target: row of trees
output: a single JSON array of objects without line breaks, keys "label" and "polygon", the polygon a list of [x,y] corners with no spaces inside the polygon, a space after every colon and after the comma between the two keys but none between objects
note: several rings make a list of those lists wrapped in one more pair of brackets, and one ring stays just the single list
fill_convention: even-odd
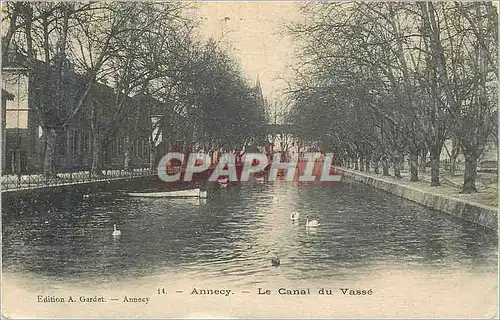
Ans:
[{"label": "row of trees", "polygon": [[460,151],[465,157],[465,167],[463,192],[476,192],[475,183],[478,159],[484,150],[488,139],[497,139],[497,75],[498,26],[497,9],[489,2],[447,2],[385,3],[351,2],[346,3],[313,3],[302,7],[306,22],[289,26],[290,32],[301,44],[301,48],[294,87],[290,88],[290,97],[294,102],[289,113],[289,121],[295,124],[296,134],[306,140],[320,141],[327,147],[333,149],[345,164],[353,162],[369,171],[372,162],[378,174],[378,163],[382,162],[383,174],[389,175],[389,163],[392,162],[395,176],[400,177],[401,156],[409,155],[412,182],[418,180],[419,161],[425,165],[426,154],[431,156],[431,186],[439,186],[440,155],[446,139],[453,141],[452,166]]},{"label": "row of trees", "polygon": [[[73,126],[76,118],[83,112],[90,115],[92,138],[92,171],[97,174],[101,172],[104,149],[121,130],[126,132],[136,121],[134,114],[154,114],[156,118],[148,133],[152,151],[160,134],[165,141],[174,143],[177,138],[192,142],[202,140],[212,149],[241,147],[241,142],[248,143],[261,139],[266,120],[263,106],[233,59],[213,39],[206,41],[197,35],[197,22],[193,17],[193,6],[182,2],[6,2],[2,6],[5,27],[2,37],[2,52],[4,59],[14,53],[23,58],[23,64],[31,78],[29,94],[38,101],[35,112],[40,115],[40,125],[43,130],[44,148],[44,175],[54,176],[57,171],[54,164],[57,151],[57,138]],[[114,93],[105,106],[99,103],[88,103],[97,87],[104,83],[113,89]],[[139,95],[156,99],[165,105],[164,110],[148,110],[149,104],[129,104],[130,97]],[[82,86],[68,94],[68,76],[74,72],[86,81]],[[129,166],[130,154],[126,145],[124,168]]]}]

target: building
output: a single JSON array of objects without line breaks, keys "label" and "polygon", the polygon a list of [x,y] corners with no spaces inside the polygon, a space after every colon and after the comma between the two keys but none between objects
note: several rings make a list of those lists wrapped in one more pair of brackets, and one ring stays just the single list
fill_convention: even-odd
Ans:
[{"label": "building", "polygon": [[150,167],[150,139],[152,127],[151,113],[162,113],[165,106],[159,101],[151,99],[157,105],[151,110],[144,102],[144,98],[139,96],[125,98],[123,103],[118,106],[115,92],[113,88],[100,83],[94,84],[79,108],[76,107],[88,85],[85,77],[71,70],[66,70],[63,74],[60,106],[48,110],[55,114],[48,114],[42,105],[47,90],[43,82],[47,75],[31,71],[24,67],[22,58],[6,59],[2,67],[2,108],[3,112],[2,125],[2,170],[3,174],[41,173],[43,171],[46,134],[43,128],[43,120],[51,116],[55,117],[56,134],[55,165],[56,172],[64,172],[88,170],[92,164],[96,141],[100,141],[100,146],[103,169],[124,168],[126,160],[131,167]]},{"label": "building", "polygon": [[17,69],[4,69],[2,72],[2,94],[6,94],[7,99],[2,95],[2,112],[3,116],[2,123],[3,128],[2,135],[2,172],[17,172],[26,172],[30,162],[29,158],[30,154],[28,151],[32,146],[33,139],[30,139],[33,124],[29,119],[28,104],[28,90],[27,92],[28,79],[23,70]]},{"label": "building", "polygon": [[7,159],[7,155],[6,150],[7,150],[6,145],[7,125],[6,121],[7,109],[7,102],[9,101],[13,101],[14,99],[14,95],[7,91],[3,89],[2,89],[1,93],[2,119],[2,134],[1,132],[2,138],[2,172],[4,172],[7,166],[6,159]]}]

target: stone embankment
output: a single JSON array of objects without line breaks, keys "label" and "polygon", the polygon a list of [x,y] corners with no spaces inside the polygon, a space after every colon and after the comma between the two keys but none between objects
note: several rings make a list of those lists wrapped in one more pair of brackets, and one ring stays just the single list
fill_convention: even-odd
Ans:
[{"label": "stone embankment", "polygon": [[372,173],[361,172],[340,167],[335,167],[336,172],[343,175],[346,178],[366,184],[423,205],[432,209],[438,210],[468,221],[472,222],[490,229],[498,230],[498,208],[466,199],[461,198],[456,190],[451,190],[451,187],[425,187],[420,183],[414,183],[407,180],[399,179],[392,177],[386,177]]}]

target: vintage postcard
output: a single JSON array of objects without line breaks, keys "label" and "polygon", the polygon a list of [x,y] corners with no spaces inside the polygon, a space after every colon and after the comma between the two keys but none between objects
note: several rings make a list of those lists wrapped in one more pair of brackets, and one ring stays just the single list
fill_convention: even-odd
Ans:
[{"label": "vintage postcard", "polygon": [[323,318],[498,318],[498,1],[451,2],[295,1],[199,1],[101,1],[2,1],[1,106],[2,317],[10,319],[41,318]]}]

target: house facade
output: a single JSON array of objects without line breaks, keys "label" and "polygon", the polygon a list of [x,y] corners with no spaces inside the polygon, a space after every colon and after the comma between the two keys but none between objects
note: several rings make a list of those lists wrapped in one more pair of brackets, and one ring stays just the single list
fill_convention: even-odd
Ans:
[{"label": "house facade", "polygon": [[[145,107],[142,99],[131,97],[125,99],[126,106],[120,106],[123,110],[117,108],[115,90],[105,84],[94,84],[79,108],[78,101],[83,95],[87,82],[84,77],[69,69],[63,76],[61,95],[62,102],[59,107],[53,110],[59,120],[56,127],[55,166],[56,172],[70,172],[87,170],[91,167],[96,134],[102,139],[102,169],[123,168],[126,153],[131,167],[149,167],[149,145],[152,125],[150,114]],[[30,174],[43,172],[46,133],[43,128],[43,117],[48,117],[42,105],[46,87],[43,83],[45,75],[28,70],[18,63],[12,64],[7,59],[2,68],[2,174]]]}]

